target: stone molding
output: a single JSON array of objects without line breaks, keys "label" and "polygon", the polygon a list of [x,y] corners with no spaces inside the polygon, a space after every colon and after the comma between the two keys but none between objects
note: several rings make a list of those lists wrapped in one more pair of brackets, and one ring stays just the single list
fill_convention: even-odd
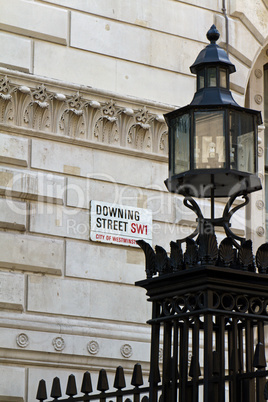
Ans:
[{"label": "stone molding", "polygon": [[156,111],[143,104],[121,102],[108,96],[96,97],[89,89],[87,92],[68,88],[62,86],[59,92],[48,84],[34,80],[15,80],[7,74],[0,74],[0,122],[3,126],[20,128],[52,136],[59,140],[63,137],[67,139],[80,141],[81,145],[91,143],[119,149],[125,153],[136,151],[146,155],[167,157],[168,147],[167,128],[162,114],[171,109]]},{"label": "stone molding", "polygon": [[[113,361],[134,360],[138,360],[148,364],[149,351],[150,347],[150,333],[149,331],[144,339],[128,339],[128,332],[125,336],[115,337],[100,333],[92,338],[89,334],[89,330],[84,329],[83,333],[69,332],[60,334],[51,328],[47,331],[41,328],[39,330],[35,329],[15,328],[14,321],[10,327],[7,322],[5,326],[1,326],[2,339],[1,340],[1,348],[6,351],[5,360],[15,362],[19,366],[29,359],[31,355],[31,361],[42,361],[46,366],[50,366],[56,363],[60,368],[77,366],[81,367],[89,363],[93,366],[97,366],[107,359],[107,350],[113,350],[111,357]],[[63,355],[59,362],[59,355]]]}]

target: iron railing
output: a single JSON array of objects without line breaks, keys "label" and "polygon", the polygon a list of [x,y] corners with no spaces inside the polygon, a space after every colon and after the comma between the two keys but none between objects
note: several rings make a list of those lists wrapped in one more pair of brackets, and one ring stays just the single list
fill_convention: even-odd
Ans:
[{"label": "iron railing", "polygon": [[48,400],[46,383],[44,379],[40,380],[37,392],[36,399],[41,402],[45,401],[49,402],[53,402],[57,401],[62,402],[73,401],[77,402],[92,401],[108,402],[112,401],[121,402],[124,400],[126,402],[149,402],[149,387],[143,385],[143,378],[141,365],[138,362],[134,367],[131,382],[132,388],[125,389],[126,387],[126,382],[123,368],[119,365],[116,370],[113,386],[114,390],[110,390],[106,369],[101,369],[99,373],[97,386],[96,393],[92,393],[93,390],[90,372],[85,372],[83,378],[81,386],[81,392],[79,393],[77,389],[76,380],[75,376],[72,373],[68,378],[66,390],[66,397],[62,397],[60,380],[57,376],[53,380],[50,395],[52,399]]}]

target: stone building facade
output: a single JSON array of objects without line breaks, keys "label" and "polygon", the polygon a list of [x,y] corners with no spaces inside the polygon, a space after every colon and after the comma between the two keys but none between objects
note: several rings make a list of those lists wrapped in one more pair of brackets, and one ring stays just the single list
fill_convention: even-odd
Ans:
[{"label": "stone building facade", "polygon": [[[238,104],[266,112],[263,125],[259,128],[259,173],[265,185],[265,125],[267,121],[268,0],[134,0],[8,0],[0,0],[0,134],[0,349],[0,401],[34,401],[38,379],[45,378],[49,384],[57,374],[65,385],[68,374],[73,373],[80,379],[84,370],[91,370],[94,382],[101,366],[112,373],[120,363],[130,375],[135,362],[141,362],[145,373],[148,374],[150,330],[145,321],[150,317],[150,306],[142,289],[134,287],[134,282],[144,278],[144,255],[138,248],[90,241],[90,201],[95,200],[152,210],[152,244],[169,248],[169,242],[192,232],[196,217],[184,208],[181,198],[168,193],[163,182],[168,177],[167,132],[163,114],[190,102],[195,91],[195,78],[188,69],[206,43],[206,32],[214,22],[221,34],[219,45],[228,50],[230,59],[236,66],[238,73],[231,75],[231,90]],[[234,231],[241,235],[245,233],[252,238],[256,247],[265,240],[265,186],[263,190],[255,194],[245,216],[240,214],[233,222]],[[205,200],[201,205],[206,212],[208,205]]]}]

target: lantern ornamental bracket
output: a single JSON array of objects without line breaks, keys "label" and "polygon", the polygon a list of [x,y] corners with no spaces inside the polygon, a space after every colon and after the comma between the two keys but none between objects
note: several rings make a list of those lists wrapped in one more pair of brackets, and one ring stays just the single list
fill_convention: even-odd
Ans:
[{"label": "lantern ornamental bracket", "polygon": [[[230,220],[234,213],[249,203],[249,198],[247,194],[242,195],[243,200],[244,201],[232,208],[232,206],[238,196],[235,193],[227,202],[223,212],[222,217],[218,218],[214,218],[214,201],[211,202],[211,218],[205,218],[198,204],[193,198],[189,196],[185,197],[183,202],[185,206],[193,211],[197,216],[197,226],[193,233],[182,239],[179,239],[178,242],[181,243],[186,242],[187,239],[192,239],[198,235],[207,234],[214,234],[215,227],[223,227],[226,234],[232,241],[233,244],[238,250],[245,241],[244,238],[237,235],[230,229],[231,225]],[[239,240],[240,244],[237,242]]]}]

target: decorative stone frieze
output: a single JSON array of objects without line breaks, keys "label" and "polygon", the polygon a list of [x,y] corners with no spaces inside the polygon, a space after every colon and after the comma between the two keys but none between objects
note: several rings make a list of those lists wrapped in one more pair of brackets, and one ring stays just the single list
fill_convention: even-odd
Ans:
[{"label": "decorative stone frieze", "polygon": [[78,91],[67,94],[55,92],[43,83],[38,84],[30,82],[25,85],[17,85],[6,75],[0,77],[0,123],[26,128],[40,132],[44,135],[46,133],[92,142],[104,144],[109,146],[134,150],[145,153],[167,156],[168,148],[167,129],[163,115],[150,112],[146,106],[135,104],[133,108],[123,106],[113,99],[89,99],[90,93],[82,93]]}]

